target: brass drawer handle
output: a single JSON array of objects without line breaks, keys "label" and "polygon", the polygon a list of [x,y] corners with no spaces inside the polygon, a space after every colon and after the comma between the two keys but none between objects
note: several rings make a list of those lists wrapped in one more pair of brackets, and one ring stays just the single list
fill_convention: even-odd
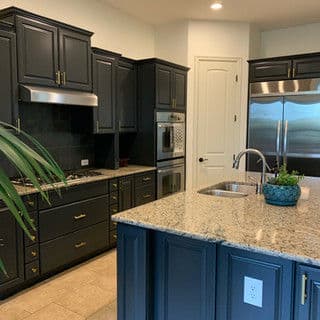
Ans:
[{"label": "brass drawer handle", "polygon": [[116,239],[117,239],[117,235],[113,235],[113,238]]},{"label": "brass drawer handle", "polygon": [[27,201],[27,203],[29,206],[34,207],[35,206],[35,202],[33,201]]},{"label": "brass drawer handle", "polygon": [[143,195],[143,199],[144,197],[146,199],[151,197],[153,195],[149,194],[145,194],[147,195]]},{"label": "brass drawer handle", "polygon": [[149,177],[145,177],[147,178],[143,178],[143,182],[146,182],[151,180],[151,178]]},{"label": "brass drawer handle", "polygon": [[113,226],[117,226],[117,222],[113,222]]},{"label": "brass drawer handle", "polygon": [[36,236],[32,235],[31,238],[32,241],[35,241],[36,240]]},{"label": "brass drawer handle", "polygon": [[112,209],[113,214],[114,213],[117,213],[119,211],[116,209]]},{"label": "brass drawer handle", "polygon": [[112,196],[112,200],[117,200],[117,197],[116,196]]},{"label": "brass drawer handle", "polygon": [[87,245],[87,243],[85,242],[80,242],[80,243],[75,245],[75,249],[76,247],[77,249],[83,247]]},{"label": "brass drawer handle", "polygon": [[118,185],[117,183],[113,183],[112,185],[115,189],[116,187],[117,189]]},{"label": "brass drawer handle", "polygon": [[37,252],[35,251],[31,251],[31,255],[34,257],[38,256],[37,255]]},{"label": "brass drawer handle", "polygon": [[86,214],[81,214],[77,216],[74,216],[75,221],[76,220],[79,220],[85,218],[86,216]]},{"label": "brass drawer handle", "polygon": [[34,273],[35,273],[39,270],[38,269],[34,267],[30,270]]}]

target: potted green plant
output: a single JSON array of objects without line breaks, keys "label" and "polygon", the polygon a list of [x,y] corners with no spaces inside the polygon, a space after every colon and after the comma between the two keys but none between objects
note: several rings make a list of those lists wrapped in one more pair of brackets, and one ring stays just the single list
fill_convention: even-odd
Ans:
[{"label": "potted green plant", "polygon": [[288,172],[286,166],[282,166],[280,169],[278,174],[273,178],[269,178],[267,183],[263,185],[263,192],[265,199],[266,203],[274,205],[283,206],[292,206],[296,205],[300,197],[301,193],[301,189],[298,183],[303,179],[303,175],[299,175],[297,171]]},{"label": "potted green plant", "polygon": [[[48,193],[43,190],[41,186],[42,182],[50,185],[57,190],[54,184],[58,182],[63,182],[66,186],[66,180],[63,172],[59,166],[45,148],[35,139],[29,135],[6,123],[0,121],[0,150],[4,156],[8,159],[17,170],[20,175],[29,179],[40,194],[49,204],[50,202]],[[11,213],[17,221],[20,226],[31,240],[33,240],[29,230],[35,230],[35,227],[19,194],[4,170],[0,166],[0,198],[8,208]],[[4,262],[1,258],[1,249],[0,251],[0,271],[7,275]]]}]

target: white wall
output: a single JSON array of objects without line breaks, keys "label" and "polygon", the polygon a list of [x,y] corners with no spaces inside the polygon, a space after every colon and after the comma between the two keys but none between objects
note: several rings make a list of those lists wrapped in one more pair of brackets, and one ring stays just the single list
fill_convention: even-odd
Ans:
[{"label": "white wall", "polygon": [[261,57],[268,57],[294,54],[315,52],[320,51],[320,43],[319,39],[320,31],[320,23],[313,23],[315,24],[310,24],[282,29],[278,29],[267,31],[262,32],[261,37]]},{"label": "white wall", "polygon": [[259,58],[261,55],[261,32],[259,28],[254,25],[250,25],[250,35],[249,54],[249,58],[252,59]]},{"label": "white wall", "polygon": [[194,84],[195,75],[194,71],[195,58],[199,56],[216,57],[223,57],[240,58],[242,67],[240,79],[241,83],[241,103],[240,125],[239,150],[244,148],[246,143],[247,98],[248,72],[247,61],[249,57],[250,31],[250,27],[248,23],[212,22],[191,21],[189,25],[188,50],[188,64],[191,68],[188,79],[189,83],[188,88],[188,106],[187,155],[187,188],[192,188],[194,176],[193,167],[197,160],[195,152],[195,147],[196,141],[193,134],[195,130],[193,121],[197,116],[194,112],[194,92],[195,82]]},{"label": "white wall", "polygon": [[95,33],[92,39],[92,45],[101,48],[121,53],[125,56],[132,58],[146,58],[155,56],[155,36],[153,26],[144,23],[135,18],[107,5],[101,0],[6,0],[1,0],[0,5],[0,9],[10,6],[15,6],[44,16],[86,29]]},{"label": "white wall", "polygon": [[156,27],[155,36],[155,53],[156,57],[173,62],[179,64],[184,65],[188,64],[188,21],[179,21],[171,24],[161,25]]}]

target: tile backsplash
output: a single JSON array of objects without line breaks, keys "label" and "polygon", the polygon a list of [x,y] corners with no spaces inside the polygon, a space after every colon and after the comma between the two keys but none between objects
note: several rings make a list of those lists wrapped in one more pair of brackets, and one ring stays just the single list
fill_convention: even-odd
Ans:
[{"label": "tile backsplash", "polygon": [[44,145],[64,170],[77,169],[81,167],[81,159],[88,159],[90,164],[94,165],[94,136],[92,133],[92,117],[93,109],[86,107],[42,104],[20,104],[21,129],[36,138],[40,143]]}]

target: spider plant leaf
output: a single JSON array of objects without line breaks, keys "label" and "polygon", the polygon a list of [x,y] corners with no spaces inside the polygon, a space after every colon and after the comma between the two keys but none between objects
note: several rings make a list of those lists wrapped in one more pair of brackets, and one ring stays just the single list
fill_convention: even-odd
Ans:
[{"label": "spider plant leaf", "polygon": [[7,277],[9,277],[4,264],[1,258],[0,259],[0,272],[1,270],[3,274]]},{"label": "spider plant leaf", "polygon": [[[33,238],[25,223],[24,222],[20,213],[15,205],[14,200],[11,199],[5,191],[2,186],[1,184],[0,187],[0,196],[3,201],[13,215],[20,226],[30,239],[33,240]],[[19,194],[18,197],[20,197]]]},{"label": "spider plant leaf", "polygon": [[6,156],[25,176],[29,178],[33,185],[49,203],[49,198],[42,189],[34,170],[30,164],[30,157],[29,153],[25,150],[21,152],[9,141],[5,140],[0,133],[0,149]]}]

